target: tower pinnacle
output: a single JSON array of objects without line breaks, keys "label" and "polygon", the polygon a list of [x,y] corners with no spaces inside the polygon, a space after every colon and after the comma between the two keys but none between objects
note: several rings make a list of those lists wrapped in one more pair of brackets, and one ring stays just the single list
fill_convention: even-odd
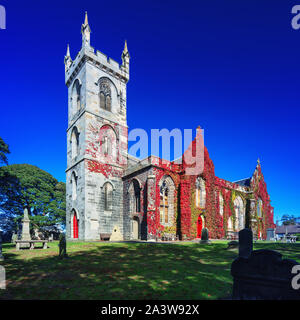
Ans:
[{"label": "tower pinnacle", "polygon": [[129,52],[127,46],[127,40],[125,40],[124,49],[122,53],[122,64],[123,68],[125,68],[129,73],[129,61],[130,57]]},{"label": "tower pinnacle", "polygon": [[85,14],[85,18],[84,25],[83,23],[81,28],[82,38],[82,47],[90,46],[90,36],[91,30],[88,21],[88,15],[86,11]]},{"label": "tower pinnacle", "polygon": [[70,51],[69,44],[67,46],[67,50],[64,60],[65,66],[65,70],[66,72],[72,63],[72,60],[70,55]]}]

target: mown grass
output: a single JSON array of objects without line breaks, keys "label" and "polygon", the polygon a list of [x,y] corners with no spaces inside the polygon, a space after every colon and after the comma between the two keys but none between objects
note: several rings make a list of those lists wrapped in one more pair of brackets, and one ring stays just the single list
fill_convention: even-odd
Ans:
[{"label": "mown grass", "polygon": [[[230,297],[232,286],[232,278],[230,274],[231,263],[237,256],[237,250],[227,250],[227,241],[216,241],[209,245],[203,245],[196,243],[178,243],[174,244],[158,243],[128,243],[86,242],[67,242],[68,259],[58,260],[58,242],[51,242],[47,250],[40,249],[16,251],[13,244],[3,244],[3,253],[6,261],[0,263],[6,268],[7,290],[0,290],[0,299],[96,299],[101,300],[128,299],[141,299],[145,300],[160,299],[225,299]],[[294,259],[300,262],[300,244],[269,243],[258,242],[254,245],[254,249],[272,249],[281,252],[284,258]]]}]

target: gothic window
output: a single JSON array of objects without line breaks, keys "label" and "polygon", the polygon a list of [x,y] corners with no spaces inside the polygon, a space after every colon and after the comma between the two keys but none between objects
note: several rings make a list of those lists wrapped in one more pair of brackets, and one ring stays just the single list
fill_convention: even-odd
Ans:
[{"label": "gothic window", "polygon": [[196,206],[201,208],[205,208],[206,199],[206,195],[205,182],[203,178],[202,177],[198,177],[196,181]]},{"label": "gothic window", "polygon": [[165,177],[161,179],[159,184],[160,200],[159,210],[160,218],[160,223],[165,226],[167,226],[171,224],[173,220],[174,216],[174,201],[175,185],[171,177],[169,176],[165,176]]},{"label": "gothic window", "polygon": [[100,98],[100,106],[101,108],[106,110],[111,111],[111,91],[110,84],[108,79],[102,79],[100,82],[100,94],[99,92]]},{"label": "gothic window", "polygon": [[75,174],[73,171],[72,176],[72,180],[71,178],[72,186],[72,200],[76,200],[77,196],[77,179]]},{"label": "gothic window", "polygon": [[130,185],[128,190],[129,196],[129,207],[130,213],[134,213],[139,212],[141,211],[141,207],[140,205],[141,201],[140,196],[140,187],[138,181],[135,179],[133,179]]},{"label": "gothic window", "polygon": [[107,211],[112,211],[113,192],[113,188],[111,184],[109,183],[105,183],[104,188],[104,210]]},{"label": "gothic window", "polygon": [[219,212],[221,216],[223,216],[224,210],[224,200],[222,195],[220,191],[219,198]]},{"label": "gothic window", "polygon": [[111,145],[111,140],[108,136],[104,136],[103,138],[102,145],[102,151],[105,156],[111,155],[112,154]]},{"label": "gothic window", "polygon": [[71,138],[71,155],[73,160],[78,154],[78,148],[79,142],[78,135],[78,131],[76,127],[74,127],[72,131]]},{"label": "gothic window", "polygon": [[232,217],[230,217],[229,216],[228,221],[227,227],[228,231],[233,231],[233,228]]},{"label": "gothic window", "polygon": [[235,217],[235,227],[236,231],[239,231],[245,228],[245,219],[244,204],[242,199],[239,195],[238,197],[236,197],[234,201]]},{"label": "gothic window", "polygon": [[160,190],[160,223],[163,224],[168,224],[169,220],[169,204],[168,193],[168,189],[165,182],[164,182],[161,187]]},{"label": "gothic window", "polygon": [[105,109],[105,96],[103,92],[100,92],[100,107],[103,109]]},{"label": "gothic window", "polygon": [[262,198],[258,198],[257,203],[257,215],[258,217],[262,217],[262,207],[263,203],[261,199]]},{"label": "gothic window", "polygon": [[81,105],[81,86],[78,80],[79,79],[76,79],[73,86],[72,93],[72,99],[73,113],[76,113],[79,109],[80,111]]}]

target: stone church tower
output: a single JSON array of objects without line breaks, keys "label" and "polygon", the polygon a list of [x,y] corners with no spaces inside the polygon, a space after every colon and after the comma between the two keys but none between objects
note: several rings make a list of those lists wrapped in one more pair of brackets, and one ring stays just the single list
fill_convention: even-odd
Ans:
[{"label": "stone church tower", "polygon": [[73,62],[68,45],[65,61],[65,82],[68,88],[68,110],[67,153],[66,188],[67,195],[66,222],[66,234],[68,239],[93,240],[100,240],[100,234],[110,234],[116,226],[123,235],[123,186],[122,177],[127,164],[128,136],[128,131],[126,113],[126,86],[129,79],[129,55],[126,41],[122,57],[122,66],[115,61],[91,47],[90,42],[91,31],[86,13],[84,22],[81,28],[82,38],[82,47]]}]

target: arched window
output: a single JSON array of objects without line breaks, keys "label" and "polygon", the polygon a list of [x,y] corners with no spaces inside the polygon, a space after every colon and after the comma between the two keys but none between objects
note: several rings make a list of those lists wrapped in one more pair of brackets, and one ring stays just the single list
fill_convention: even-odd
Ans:
[{"label": "arched window", "polygon": [[160,201],[160,212],[159,210],[160,218],[160,223],[165,226],[169,226],[173,221],[174,217],[174,203],[175,185],[171,177],[170,176],[166,176],[161,179],[159,183]]},{"label": "arched window", "polygon": [[164,182],[161,187],[160,190],[160,223],[163,224],[168,224],[169,220],[169,204],[168,193],[168,189],[165,182]]},{"label": "arched window", "polygon": [[223,216],[224,210],[224,200],[222,195],[220,191],[219,196],[219,212],[221,216]]},{"label": "arched window", "polygon": [[261,198],[258,198],[257,203],[257,215],[258,217],[262,217],[262,209],[263,203]]},{"label": "arched window", "polygon": [[109,183],[105,183],[104,188],[104,210],[107,211],[112,211],[113,192],[113,188],[111,184]]},{"label": "arched window", "polygon": [[111,111],[111,91],[110,84],[108,79],[101,79],[99,84],[100,88],[100,93],[99,91],[100,99],[100,106],[101,108],[106,110]]},{"label": "arched window", "polygon": [[108,156],[110,157],[109,161],[116,161],[117,159],[118,150],[117,143],[117,137],[115,131],[108,125],[103,125],[105,126],[101,127],[99,135],[100,147],[101,156],[107,157]]},{"label": "arched window", "polygon": [[105,109],[106,102],[105,101],[105,96],[103,92],[100,92],[100,107],[103,109]]},{"label": "arched window", "polygon": [[235,217],[235,227],[236,231],[239,231],[245,228],[245,215],[244,204],[242,198],[239,196],[237,196],[234,201]]},{"label": "arched window", "polygon": [[140,205],[141,201],[140,196],[140,191],[141,189],[139,183],[136,179],[133,179],[128,189],[129,197],[129,207],[130,213],[136,213],[141,211],[141,207]]},{"label": "arched window", "polygon": [[72,200],[76,200],[77,196],[77,178],[74,172],[72,174],[72,180],[71,178],[72,184]]},{"label": "arched window", "polygon": [[205,208],[206,200],[206,195],[205,182],[203,178],[202,177],[198,177],[196,181],[196,206],[201,208]]},{"label": "arched window", "polygon": [[78,154],[78,148],[79,142],[78,135],[78,131],[76,127],[74,127],[72,131],[71,138],[71,147],[72,159],[74,159]]},{"label": "arched window", "polygon": [[73,113],[76,113],[79,109],[80,111],[81,105],[81,86],[78,79],[76,79],[73,86],[72,91],[72,101]]},{"label": "arched window", "polygon": [[111,143],[111,139],[107,136],[105,136],[103,137],[102,146],[102,150],[104,151],[102,151],[105,156],[112,155]]},{"label": "arched window", "polygon": [[228,219],[228,222],[227,227],[228,231],[233,231],[233,226],[232,219],[231,215]]}]

